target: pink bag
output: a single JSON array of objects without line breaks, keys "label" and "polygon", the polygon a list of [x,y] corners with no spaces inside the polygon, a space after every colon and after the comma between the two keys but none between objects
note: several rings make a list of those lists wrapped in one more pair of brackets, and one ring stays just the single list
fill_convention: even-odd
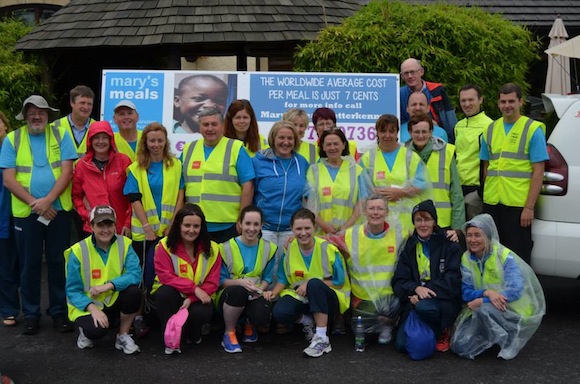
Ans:
[{"label": "pink bag", "polygon": [[182,328],[187,320],[189,313],[187,308],[182,308],[169,319],[164,333],[164,337],[165,347],[176,350],[180,349],[181,336],[182,332]]}]

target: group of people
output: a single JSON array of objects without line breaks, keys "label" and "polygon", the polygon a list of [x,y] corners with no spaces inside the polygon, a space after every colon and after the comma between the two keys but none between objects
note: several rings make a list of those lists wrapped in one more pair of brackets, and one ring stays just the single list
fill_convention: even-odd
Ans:
[{"label": "group of people", "polygon": [[[114,346],[128,355],[140,351],[131,334],[141,336],[148,330],[143,317],[144,307],[153,308],[161,322],[166,354],[181,353],[180,340],[200,344],[204,326],[219,312],[225,329],[221,345],[227,353],[242,352],[237,333],[242,334],[242,342],[257,342],[259,331],[267,332],[273,317],[279,334],[300,324],[309,343],[303,353],[314,358],[332,351],[328,333],[344,333],[344,313],[363,318],[365,331],[386,345],[394,338],[397,350],[406,351],[404,325],[411,310],[435,332],[438,351],[452,350],[470,359],[496,343],[501,346],[500,358],[513,359],[536,330],[546,309],[541,289],[528,265],[531,248],[530,228],[546,156],[543,125],[519,114],[523,99],[518,85],[507,84],[500,90],[498,104],[503,116],[494,122],[481,111],[482,97],[478,87],[470,84],[461,89],[460,102],[466,118],[457,122],[442,85],[423,81],[421,62],[411,58],[401,64],[401,104],[406,106],[400,125],[396,115],[382,115],[376,122],[377,146],[362,155],[337,126],[336,115],[330,108],[318,108],[311,117],[319,139],[313,144],[301,140],[310,120],[305,110],[290,109],[272,127],[266,139],[260,134],[254,109],[248,100],[234,100],[225,112],[215,107],[200,108],[195,117],[202,138],[185,145],[179,159],[171,155],[167,129],[156,121],[137,131],[138,112],[134,102],[123,100],[114,107],[115,134],[108,122],[90,119],[95,94],[86,86],[76,86],[70,93],[71,114],[49,123],[51,114],[58,112],[37,94],[26,99],[17,118],[27,123],[11,133],[0,114],[0,166],[3,176],[0,237],[0,315],[4,326],[16,326],[21,309],[24,315],[23,334],[32,335],[39,331],[41,258],[44,252],[48,271],[49,309],[55,327],[64,333],[78,329],[77,347],[89,348],[112,327],[119,327]],[[399,142],[404,126],[409,140]]]}]

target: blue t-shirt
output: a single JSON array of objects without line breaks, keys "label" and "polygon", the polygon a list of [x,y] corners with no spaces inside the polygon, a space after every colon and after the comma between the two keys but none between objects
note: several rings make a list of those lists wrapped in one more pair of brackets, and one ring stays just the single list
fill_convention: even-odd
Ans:
[{"label": "blue t-shirt", "polygon": [[[409,140],[411,140],[410,134],[408,130],[408,122],[406,122],[400,125],[400,141],[401,143],[405,143]],[[442,139],[447,143],[449,141],[447,132],[442,128],[439,126],[435,124],[434,126],[432,135],[435,137],[438,137]]]},{"label": "blue t-shirt", "polygon": [[[241,147],[236,162],[236,170],[238,177],[238,182],[240,186],[247,182],[255,179],[255,175],[252,161],[244,147]],[[208,232],[216,232],[228,229],[235,223],[216,223],[208,222]],[[204,153],[205,159],[206,161],[216,146],[211,147],[204,144]],[[183,154],[182,152],[181,157],[183,163]]]},{"label": "blue t-shirt", "polygon": [[[153,199],[155,204],[158,217],[161,217],[161,212],[163,188],[163,160],[158,162],[151,162],[147,174],[147,178]],[[134,193],[142,193],[139,188],[136,178],[129,172],[123,191],[124,196]],[[184,179],[183,174],[180,175],[179,188],[180,190],[184,189]]]},{"label": "blue t-shirt", "polygon": [[[546,141],[544,134],[541,128],[536,129],[531,138],[529,146],[529,157],[531,163],[536,163],[545,161],[549,159],[549,156],[547,152]],[[482,144],[480,148],[480,152],[479,156],[480,160],[486,161],[490,161],[490,156],[487,144],[485,141],[485,135],[482,138]],[[512,128],[514,123],[504,123],[504,129],[506,136]]]},{"label": "blue t-shirt", "polygon": [[[249,246],[243,243],[238,235],[235,239],[237,245],[240,251],[244,266],[242,273],[246,274],[252,271],[255,266],[259,244]],[[260,278],[270,284],[272,283],[273,272],[275,261],[274,256],[267,264]],[[224,262],[221,267],[220,278],[220,286],[223,285],[224,281],[230,278],[230,274],[226,263]]]},{"label": "blue t-shirt", "polygon": [[130,147],[133,151],[134,152],[136,153],[137,147],[137,140],[133,141],[127,142]]},{"label": "blue t-shirt", "polygon": [[[44,134],[36,135],[29,134],[29,142],[33,160],[30,189],[29,193],[36,198],[46,197],[54,187],[56,180],[48,161],[46,135]],[[0,156],[0,168],[7,169],[16,168],[16,153],[11,141],[5,140],[2,146],[2,150]],[[76,160],[78,156],[71,137],[67,132],[62,138],[60,148],[60,161],[71,160]],[[58,211],[63,209],[58,198],[52,204],[53,208]]]}]

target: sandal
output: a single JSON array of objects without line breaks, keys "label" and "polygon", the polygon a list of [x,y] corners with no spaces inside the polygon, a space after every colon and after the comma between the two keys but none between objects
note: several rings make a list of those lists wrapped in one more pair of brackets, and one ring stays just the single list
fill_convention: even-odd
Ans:
[{"label": "sandal", "polygon": [[2,321],[3,326],[8,327],[13,327],[17,325],[17,322],[15,316],[6,316]]}]

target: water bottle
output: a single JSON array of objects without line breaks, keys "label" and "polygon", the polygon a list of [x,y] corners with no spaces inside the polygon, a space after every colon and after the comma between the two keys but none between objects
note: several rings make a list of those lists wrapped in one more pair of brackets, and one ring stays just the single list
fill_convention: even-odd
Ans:
[{"label": "water bottle", "polygon": [[365,351],[365,334],[363,325],[362,318],[361,316],[358,316],[356,321],[355,330],[355,351],[357,352],[361,352]]}]

